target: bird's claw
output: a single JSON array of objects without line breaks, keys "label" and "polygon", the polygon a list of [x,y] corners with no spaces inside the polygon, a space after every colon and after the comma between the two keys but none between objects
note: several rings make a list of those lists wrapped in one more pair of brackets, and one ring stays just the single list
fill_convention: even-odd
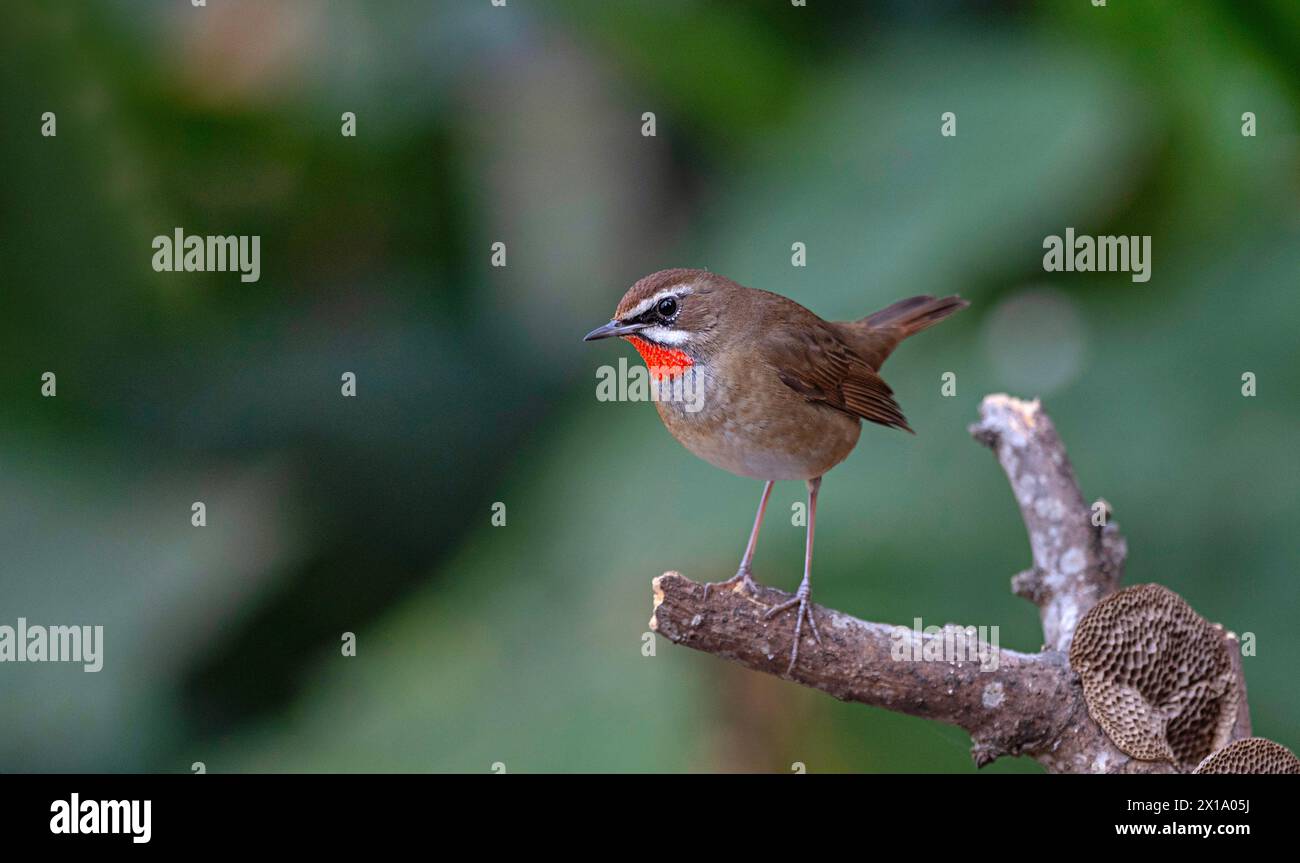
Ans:
[{"label": "bird's claw", "polygon": [[769,609],[764,615],[764,619],[770,619],[781,612],[797,606],[796,618],[790,662],[786,670],[787,675],[792,673],[797,663],[800,641],[804,619],[808,621],[809,627],[817,644],[821,647],[822,641],[817,624],[813,614],[809,588],[806,584],[802,584],[793,598]]},{"label": "bird's claw", "polygon": [[722,581],[704,583],[703,588],[704,600],[707,601],[711,588],[718,588],[729,587],[739,582],[742,583],[746,591],[751,594],[756,592],[757,586],[752,579],[750,570],[742,568],[732,577]]}]

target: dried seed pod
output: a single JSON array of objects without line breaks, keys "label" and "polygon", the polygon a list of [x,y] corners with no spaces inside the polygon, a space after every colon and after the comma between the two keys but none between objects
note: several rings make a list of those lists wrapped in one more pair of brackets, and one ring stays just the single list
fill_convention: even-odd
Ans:
[{"label": "dried seed pod", "polygon": [[1089,712],[1118,748],[1136,759],[1166,760],[1188,770],[1228,743],[1235,720],[1239,695],[1224,630],[1200,617],[1179,595],[1160,585],[1146,583],[1120,591],[1099,602],[1079,621],[1069,653],[1070,665],[1080,676]]}]

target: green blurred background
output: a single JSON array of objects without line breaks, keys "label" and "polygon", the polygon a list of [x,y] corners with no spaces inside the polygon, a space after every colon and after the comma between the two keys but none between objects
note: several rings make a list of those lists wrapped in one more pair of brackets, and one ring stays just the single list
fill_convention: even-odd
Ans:
[{"label": "green blurred background", "polygon": [[[1131,544],[1127,582],[1162,581],[1209,618],[1258,638],[1258,655],[1245,660],[1255,733],[1300,747],[1297,555],[1300,289],[1300,6],[1293,2],[822,2],[611,2],[607,0],[408,2],[65,2],[6,0],[0,30],[3,313],[0,320],[0,620],[106,626],[104,671],[52,664],[0,666],[0,770],[214,771],[569,771],[845,771],[973,771],[961,731],[835,700],[664,642],[643,657],[652,577],[669,568],[708,581],[733,574],[761,487],[701,463],[670,439],[650,405],[595,401],[595,368],[633,354],[626,344],[580,342],[636,278],[665,266],[701,266],[793,297],[828,318],[854,318],[913,293],[962,292],[973,308],[901,349],[885,369],[918,437],[875,428],[824,484],[815,582],[818,601],[871,620],[999,625],[1004,648],[1038,648],[1036,609],[1008,592],[1008,577],[1030,563],[1025,533],[1001,470],[964,430],[986,392],[1044,397],[1088,497],[1106,496]],[[245,285],[233,274],[153,273],[151,238],[179,226],[194,234],[260,234],[263,278]],[[1042,239],[1065,231],[1152,235],[1154,275],[1044,273]],[[800,573],[803,533],[789,521],[801,484],[778,484],[755,566],[758,580],[792,590]],[[1038,772],[1030,760],[1005,759],[986,770]],[[58,373],[58,398],[40,398],[40,374]],[[358,374],[358,398],[339,396],[342,372]],[[207,503],[208,527],[190,527],[192,501]],[[939,136],[942,112],[957,113],[957,138]],[[58,137],[40,137],[42,112],[57,113]],[[341,112],[357,113],[357,137],[340,136]],[[791,267],[791,243],[807,243],[808,267]],[[940,397],[943,372],[957,373],[958,397]],[[357,633],[358,656],[341,657],[342,632]],[[489,266],[495,241],[507,243],[508,267]],[[642,112],[656,112],[658,136],[641,136]],[[1258,375],[1258,397],[1240,395],[1245,371]],[[1244,111],[1258,115],[1258,136],[1241,136]],[[507,504],[506,527],[489,524],[496,501]]]}]

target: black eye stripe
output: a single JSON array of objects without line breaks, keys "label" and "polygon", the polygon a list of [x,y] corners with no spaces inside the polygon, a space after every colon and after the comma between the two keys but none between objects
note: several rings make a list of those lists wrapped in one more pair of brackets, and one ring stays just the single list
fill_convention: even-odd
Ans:
[{"label": "black eye stripe", "polygon": [[[639,323],[650,324],[656,324],[670,322],[676,315],[680,309],[680,303],[676,297],[668,296],[657,301],[654,305],[631,320]],[[671,303],[670,309],[665,311],[665,303]]]}]

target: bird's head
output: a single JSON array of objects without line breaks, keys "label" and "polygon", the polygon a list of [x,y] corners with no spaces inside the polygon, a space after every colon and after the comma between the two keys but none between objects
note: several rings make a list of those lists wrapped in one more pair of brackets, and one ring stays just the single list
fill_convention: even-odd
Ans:
[{"label": "bird's head", "polygon": [[725,305],[724,296],[737,285],[708,271],[691,269],[671,269],[657,272],[639,280],[627,291],[619,303],[611,321],[587,334],[583,340],[588,341],[618,336],[627,339],[637,350],[652,372],[658,369],[685,368],[707,360],[717,348],[722,323],[720,311]]}]

